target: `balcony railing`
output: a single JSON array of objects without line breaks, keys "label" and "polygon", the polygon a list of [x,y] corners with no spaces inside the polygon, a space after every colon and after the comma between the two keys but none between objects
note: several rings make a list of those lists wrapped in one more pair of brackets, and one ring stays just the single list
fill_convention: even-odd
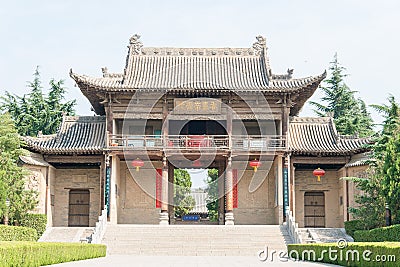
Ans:
[{"label": "balcony railing", "polygon": [[172,149],[176,148],[183,149],[205,149],[210,148],[229,149],[229,140],[227,135],[170,135],[166,137],[166,148]]},{"label": "balcony railing", "polygon": [[249,135],[236,136],[234,135],[231,139],[233,149],[242,150],[278,150],[285,149],[286,145],[286,140],[284,136],[278,135],[265,135],[261,136]]},{"label": "balcony railing", "polygon": [[164,144],[164,140],[163,140],[162,136],[158,135],[110,135],[109,138],[109,142],[110,142],[109,146],[115,147],[138,148],[163,148]]},{"label": "balcony railing", "polygon": [[149,150],[164,149],[196,150],[209,149],[230,149],[248,151],[282,150],[286,148],[286,140],[284,136],[278,135],[265,135],[261,136],[249,135],[234,135],[229,137],[228,135],[169,135],[165,136],[155,135],[109,135],[108,141],[110,149],[117,149],[121,148],[128,149],[145,149]]}]

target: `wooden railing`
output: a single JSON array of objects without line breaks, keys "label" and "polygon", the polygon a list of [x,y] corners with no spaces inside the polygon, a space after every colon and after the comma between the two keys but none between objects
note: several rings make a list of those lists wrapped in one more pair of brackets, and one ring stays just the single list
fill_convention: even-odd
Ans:
[{"label": "wooden railing", "polygon": [[156,149],[182,149],[186,150],[201,149],[230,149],[246,151],[282,150],[286,148],[286,140],[284,136],[276,135],[264,135],[260,136],[252,135],[235,135],[231,136],[225,135],[169,135],[165,136],[157,135],[111,135],[108,136],[108,145],[109,149],[117,149],[121,148],[132,149],[145,149],[149,150]]},{"label": "wooden railing", "polygon": [[227,135],[170,135],[166,137],[166,148],[171,149],[179,148],[180,149],[204,149],[208,148],[229,149],[229,140]]},{"label": "wooden railing", "polygon": [[232,148],[238,150],[270,150],[285,149],[286,145],[286,140],[284,136],[278,135],[264,135],[260,136],[250,135],[246,135],[236,136],[235,135],[231,137],[232,143]]},{"label": "wooden railing", "polygon": [[164,140],[163,140],[162,136],[158,135],[110,135],[109,138],[109,146],[116,147],[140,148],[163,148],[164,144]]}]

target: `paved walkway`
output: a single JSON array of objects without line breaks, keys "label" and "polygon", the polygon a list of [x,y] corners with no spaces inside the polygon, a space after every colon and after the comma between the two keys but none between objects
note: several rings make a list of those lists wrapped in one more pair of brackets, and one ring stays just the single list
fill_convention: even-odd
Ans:
[{"label": "paved walkway", "polygon": [[303,267],[334,266],[336,265],[306,262],[296,262],[290,261],[286,262],[282,262],[278,259],[272,262],[268,260],[264,262],[260,261],[255,255],[254,257],[248,256],[164,256],[141,256],[119,255],[112,255],[102,258],[80,261],[53,265],[51,266],[66,267],[75,267],[86,266],[107,267],[113,266],[124,267],[126,266],[145,267],[161,266],[166,267],[194,267],[199,266],[203,267],[207,266],[230,267],[250,267],[257,266],[280,267],[302,266]]}]

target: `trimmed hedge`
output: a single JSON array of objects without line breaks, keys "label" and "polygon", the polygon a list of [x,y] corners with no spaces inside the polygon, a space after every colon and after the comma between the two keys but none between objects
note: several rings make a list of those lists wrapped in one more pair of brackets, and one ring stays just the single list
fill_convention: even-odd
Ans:
[{"label": "trimmed hedge", "polygon": [[38,238],[36,230],[32,228],[26,227],[16,226],[12,226],[0,225],[0,241],[36,241]]},{"label": "trimmed hedge", "polygon": [[100,257],[104,257],[106,254],[106,246],[98,244],[65,243],[55,243],[33,242],[0,242],[0,260],[1,266],[27,266],[31,267],[47,265],[80,260]]},{"label": "trimmed hedge", "polygon": [[[352,243],[348,243],[346,247],[340,249],[336,243],[324,243],[302,244],[288,244],[288,256],[293,259],[329,263],[343,266],[370,267],[383,266],[394,267],[398,267],[400,262],[400,242],[356,242]],[[329,251],[331,251],[331,256],[329,252]]]},{"label": "trimmed hedge", "polygon": [[364,224],[359,220],[353,220],[351,221],[345,221],[344,223],[345,229],[347,234],[354,238],[354,232],[358,230],[365,230]]},{"label": "trimmed hedge", "polygon": [[20,226],[23,226],[32,228],[36,230],[38,238],[40,238],[46,229],[47,222],[47,218],[46,214],[26,214],[24,215],[23,215],[20,221]]},{"label": "trimmed hedge", "polygon": [[354,236],[354,240],[358,242],[377,242],[388,241],[399,242],[400,240],[400,224],[396,224],[398,225],[394,225],[386,227],[377,228],[370,230],[365,230],[355,231]]}]

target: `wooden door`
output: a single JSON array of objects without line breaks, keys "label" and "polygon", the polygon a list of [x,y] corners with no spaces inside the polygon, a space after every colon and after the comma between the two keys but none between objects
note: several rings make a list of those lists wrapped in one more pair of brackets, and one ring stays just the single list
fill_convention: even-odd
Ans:
[{"label": "wooden door", "polygon": [[325,227],[325,201],[324,192],[305,192],[304,199],[304,227],[323,228]]},{"label": "wooden door", "polygon": [[90,194],[89,190],[70,190],[69,197],[69,207],[68,226],[73,227],[89,227],[89,222]]}]

